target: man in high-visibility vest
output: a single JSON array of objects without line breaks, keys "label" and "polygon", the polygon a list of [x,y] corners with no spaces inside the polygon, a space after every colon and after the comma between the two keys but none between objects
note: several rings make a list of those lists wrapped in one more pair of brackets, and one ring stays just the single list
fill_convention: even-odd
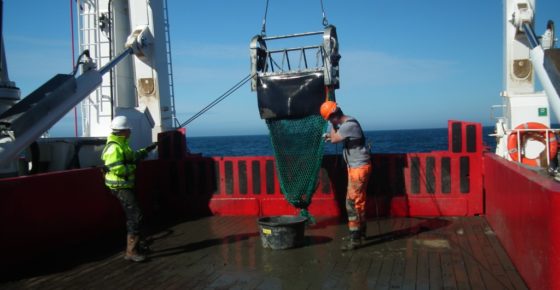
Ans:
[{"label": "man in high-visibility vest", "polygon": [[331,122],[332,126],[330,133],[324,136],[325,140],[334,143],[343,142],[343,155],[344,159],[347,164],[348,178],[348,184],[346,198],[346,206],[350,235],[344,238],[345,243],[341,246],[341,250],[353,250],[361,246],[363,240],[366,236],[366,198],[367,188],[371,171],[371,163],[369,149],[366,145],[365,136],[361,127],[357,120],[351,116],[345,115],[335,102],[331,101],[325,101],[320,108],[320,112],[323,118]]},{"label": "man in high-visibility vest", "polygon": [[135,181],[136,165],[138,161],[145,158],[157,145],[156,143],[137,151],[132,150],[128,143],[128,139],[131,133],[131,128],[127,119],[125,116],[118,116],[113,119],[111,125],[112,133],[108,136],[106,144],[102,154],[102,158],[105,168],[105,184],[111,191],[114,196],[118,198],[126,215],[127,241],[126,253],[124,258],[129,261],[138,262],[144,261],[146,257],[138,252],[138,247],[140,236],[140,224],[142,220],[142,213],[137,202],[134,189],[135,185]]}]

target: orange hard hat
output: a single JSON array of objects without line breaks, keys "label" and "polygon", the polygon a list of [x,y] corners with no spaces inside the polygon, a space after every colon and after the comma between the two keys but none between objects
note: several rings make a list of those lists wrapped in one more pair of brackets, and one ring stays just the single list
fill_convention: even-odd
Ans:
[{"label": "orange hard hat", "polygon": [[320,109],[320,113],[322,117],[326,120],[328,120],[331,114],[335,112],[337,108],[337,106],[336,102],[332,101],[326,101],[321,105]]}]

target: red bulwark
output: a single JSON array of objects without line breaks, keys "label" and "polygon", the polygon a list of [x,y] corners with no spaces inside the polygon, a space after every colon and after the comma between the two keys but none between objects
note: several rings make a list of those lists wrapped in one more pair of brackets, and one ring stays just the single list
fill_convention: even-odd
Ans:
[{"label": "red bulwark", "polygon": [[[373,171],[368,188],[368,200],[367,211],[369,215],[414,216],[470,216],[483,213],[482,176],[482,132],[480,124],[454,121],[449,121],[449,150],[425,153],[391,154],[372,154]],[[188,155],[183,159],[168,161],[151,161],[168,163],[148,166],[139,180],[148,184],[139,188],[156,188],[161,190],[161,201],[180,213],[191,214],[235,215],[272,215],[295,214],[299,211],[286,201],[279,186],[274,158],[269,156],[245,157],[205,157]],[[340,156],[325,156],[321,168],[317,186],[309,209],[311,214],[321,216],[338,216],[345,211],[344,207],[347,179],[346,167]],[[158,186],[148,185],[155,174]],[[184,139],[172,136],[171,143]],[[182,147],[168,144],[165,148]],[[153,168],[158,172],[151,172],[148,168]],[[164,156],[177,154],[163,154]]]},{"label": "red bulwark", "polygon": [[[401,157],[381,156],[374,156],[374,160],[389,159],[385,162],[396,163],[390,158],[401,158],[402,170],[403,187],[394,191],[390,194],[391,198],[391,216],[471,216],[483,213],[482,201],[483,197],[482,191],[481,156],[470,154],[443,152],[427,153],[407,154]],[[377,195],[383,195],[382,191]],[[375,187],[376,183],[371,185]]]},{"label": "red bulwark", "polygon": [[182,159],[186,156],[188,151],[187,148],[185,134],[186,136],[186,128],[181,128],[176,130],[163,132],[158,134],[158,155],[160,159],[167,159],[178,160]]},{"label": "red bulwark", "polygon": [[[457,121],[448,121],[448,151],[439,151],[427,153],[411,153],[400,155],[382,155],[378,157],[374,156],[374,173],[377,164],[384,161],[391,166],[377,166],[383,170],[390,170],[389,179],[395,179],[395,175],[401,175],[403,180],[395,184],[405,184],[400,188],[391,188],[391,215],[396,216],[471,216],[483,213],[482,162],[482,155],[483,149],[481,124]],[[376,195],[387,196],[387,191],[381,191]],[[385,179],[379,180],[380,186],[384,186]],[[394,185],[395,181],[389,182]]]},{"label": "red bulwark", "polygon": [[531,289],[560,289],[560,255],[560,184],[552,179],[529,170],[516,163],[508,161],[490,153],[484,156],[486,201],[486,218],[521,275]]},{"label": "red bulwark", "polygon": [[2,263],[7,266],[18,264],[24,264],[35,257],[56,251],[64,252],[65,247],[77,245],[124,228],[125,223],[123,212],[117,199],[105,188],[101,171],[97,169],[80,169],[53,173],[39,174],[33,176],[2,179],[0,183],[0,226],[1,232],[0,247],[5,250],[2,256]]},{"label": "red bulwark", "polygon": [[[195,215],[268,215],[297,214],[298,210],[288,203],[281,192],[277,176],[274,158],[269,156],[259,157],[212,157],[188,156],[182,160],[174,161],[169,161],[164,165],[159,164],[162,160],[145,162],[139,177],[143,185],[138,188],[142,191],[156,189],[160,192],[160,203],[180,214]],[[321,216],[340,215],[340,210],[333,193],[329,178],[325,169],[321,169],[318,184],[309,210],[314,214]],[[156,181],[151,181],[154,176]],[[147,191],[144,195],[150,195]]]}]

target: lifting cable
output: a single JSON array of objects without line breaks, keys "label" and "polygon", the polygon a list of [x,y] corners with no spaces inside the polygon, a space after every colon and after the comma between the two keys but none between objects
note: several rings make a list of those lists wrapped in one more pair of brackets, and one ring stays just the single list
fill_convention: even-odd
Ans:
[{"label": "lifting cable", "polygon": [[[216,105],[229,96],[238,89],[254,77],[257,74],[253,75],[249,74],[231,88],[224,93],[191,117],[180,125],[179,128],[184,127],[196,119]],[[266,1],[265,11],[262,24],[261,35],[266,35],[266,19],[268,11],[269,4],[269,0]],[[323,26],[328,26],[328,21],[326,17],[325,11],[324,9],[323,0],[320,0],[321,7],[323,20],[322,19]]]},{"label": "lifting cable", "polygon": [[269,0],[267,0],[266,3],[265,11],[263,19],[262,27],[261,31],[261,35],[264,36],[266,35],[266,20],[268,9],[269,4]]},{"label": "lifting cable", "polygon": [[249,74],[228,90],[217,98],[194,115],[186,121],[182,123],[179,127],[180,128],[184,127],[196,119],[216,105],[232,94],[234,92],[254,77],[254,75]]},{"label": "lifting cable", "polygon": [[[261,32],[261,36],[265,36],[266,34],[266,21],[268,10],[269,4],[269,0],[266,0],[265,12],[264,15],[263,19]],[[323,0],[320,0],[320,2],[322,13],[322,23],[324,27],[329,26],[325,11],[324,7]]]},{"label": "lifting cable", "polygon": [[322,22],[325,27],[328,26],[328,21],[326,17],[325,11],[324,9],[323,0],[320,0],[322,12],[323,21]]}]

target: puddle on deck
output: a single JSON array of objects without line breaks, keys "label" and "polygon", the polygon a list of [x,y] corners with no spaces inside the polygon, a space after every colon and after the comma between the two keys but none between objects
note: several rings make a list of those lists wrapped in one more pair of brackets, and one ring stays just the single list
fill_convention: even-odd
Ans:
[{"label": "puddle on deck", "polygon": [[209,217],[175,224],[155,232],[151,237],[151,251],[148,262],[137,264],[124,261],[120,249],[113,249],[93,258],[66,263],[64,267],[47,268],[20,276],[18,280],[0,283],[1,289],[44,288],[75,288],[192,289],[438,289],[527,289],[483,217],[459,218],[382,218],[368,222],[368,236],[361,248],[348,252],[340,252],[341,238],[348,234],[346,224],[336,219],[319,219],[317,224],[305,230],[305,244],[298,248],[283,250],[264,249],[261,243],[256,217]]}]

